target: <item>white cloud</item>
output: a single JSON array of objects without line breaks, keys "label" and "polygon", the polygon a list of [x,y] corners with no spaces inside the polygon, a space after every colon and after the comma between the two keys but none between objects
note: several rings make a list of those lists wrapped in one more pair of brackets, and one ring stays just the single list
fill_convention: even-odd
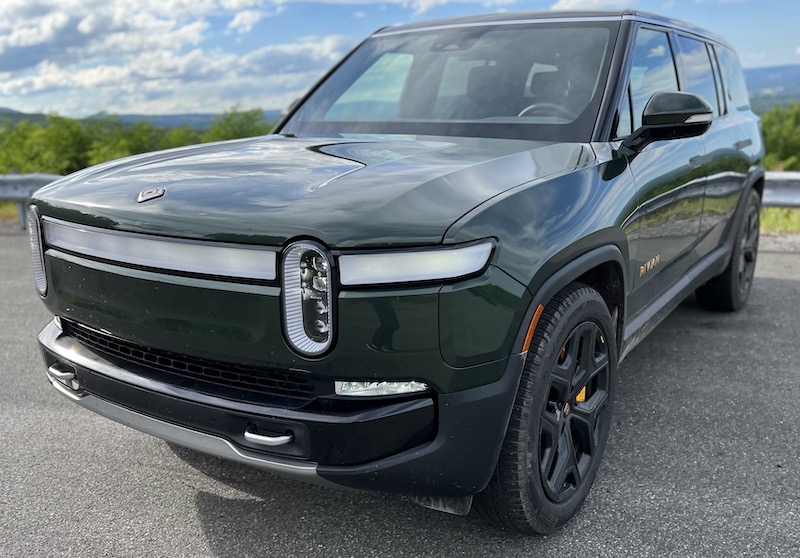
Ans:
[{"label": "white cloud", "polygon": [[245,10],[237,13],[228,25],[228,30],[236,31],[240,34],[248,34],[254,28],[257,23],[261,21],[265,14],[264,12],[257,10]]},{"label": "white cloud", "polygon": [[[382,9],[388,4],[394,4],[413,9],[418,14],[423,14],[436,7],[449,4],[477,4],[487,7],[503,6],[517,4],[520,0],[383,0],[380,4]],[[289,5],[295,3],[309,3],[339,5],[369,5],[373,6],[378,3],[374,0],[266,0],[270,3],[277,5]],[[233,1],[242,1],[240,0],[230,0]]]},{"label": "white cloud", "polygon": [[55,112],[69,116],[85,116],[102,111],[122,113],[220,112],[237,103],[243,107],[283,108],[296,98],[352,47],[355,39],[339,36],[302,37],[286,44],[274,44],[238,53],[231,52],[210,40],[218,30],[211,25],[226,21],[228,30],[242,35],[252,31],[263,19],[284,11],[285,0],[139,0],[136,11],[131,11],[129,0],[0,0],[0,106],[31,112]]},{"label": "white cloud", "polygon": [[223,9],[230,10],[238,10],[251,8],[263,5],[265,1],[261,0],[221,0],[220,4]]},{"label": "white cloud", "polygon": [[800,47],[798,47],[796,51],[796,53],[799,57],[800,55]]},{"label": "white cloud", "polygon": [[551,6],[551,9],[556,10],[600,10],[618,7],[628,6],[633,3],[632,1],[616,0],[559,0]]},{"label": "white cloud", "polygon": [[54,11],[37,20],[28,21],[13,30],[7,35],[0,37],[0,53],[10,48],[16,48],[32,46],[43,43],[53,41],[57,35],[70,21],[70,17],[62,11]]}]

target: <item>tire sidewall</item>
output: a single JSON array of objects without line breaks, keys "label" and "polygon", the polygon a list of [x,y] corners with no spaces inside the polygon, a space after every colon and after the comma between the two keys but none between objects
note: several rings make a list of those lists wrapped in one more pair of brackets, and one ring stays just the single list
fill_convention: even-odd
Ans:
[{"label": "tire sidewall", "polygon": [[[738,309],[744,306],[749,297],[753,282],[753,277],[751,277],[748,287],[743,291],[739,274],[739,262],[742,252],[742,242],[748,231],[749,216],[752,209],[760,213],[760,199],[757,193],[753,190],[749,190],[734,242],[735,242],[730,264],[729,271],[731,275],[731,291],[733,306],[734,309]],[[757,252],[758,242],[757,240],[753,266],[755,266],[757,258]]]},{"label": "tire sidewall", "polygon": [[[530,502],[540,522],[553,529],[559,527],[575,514],[587,496],[600,465],[610,430],[616,383],[617,353],[613,324],[605,302],[596,291],[584,286],[569,298],[579,295],[573,303],[560,307],[556,314],[556,319],[551,322],[542,336],[536,336],[528,355],[524,373],[532,374],[532,405],[527,409],[528,435],[536,440],[534,462],[527,462],[527,488]],[[563,344],[576,327],[585,322],[595,322],[606,337],[609,355],[609,375],[608,398],[603,415],[597,453],[575,493],[564,502],[552,502],[545,493],[538,464],[539,431],[542,411],[548,394],[552,372]]]}]

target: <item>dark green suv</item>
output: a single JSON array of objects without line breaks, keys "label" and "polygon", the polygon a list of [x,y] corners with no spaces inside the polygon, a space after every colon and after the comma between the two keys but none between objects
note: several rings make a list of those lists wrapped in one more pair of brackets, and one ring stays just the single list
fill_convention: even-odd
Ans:
[{"label": "dark green suv", "polygon": [[601,461],[611,423],[617,365],[689,293],[709,309],[736,310],[745,303],[753,280],[764,178],[759,120],[751,112],[738,59],[726,42],[695,27],[645,14],[628,12],[508,14],[384,28],[355,49],[288,114],[271,136],[185,148],[133,157],[76,173],[38,191],[31,201],[29,222],[36,286],[55,319],[39,334],[51,386],[84,408],[175,443],[306,481],[407,494],[428,507],[464,514],[474,505],[494,522],[526,532],[548,533],[570,519],[586,497]]}]

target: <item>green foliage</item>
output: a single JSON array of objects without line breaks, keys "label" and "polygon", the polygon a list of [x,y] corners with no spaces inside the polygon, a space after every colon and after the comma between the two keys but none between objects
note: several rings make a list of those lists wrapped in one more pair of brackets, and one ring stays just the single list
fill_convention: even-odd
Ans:
[{"label": "green foliage", "polygon": [[800,209],[768,207],[770,208],[763,208],[761,214],[761,231],[766,234],[800,234]]},{"label": "green foliage", "polygon": [[200,143],[202,141],[200,132],[191,129],[187,127],[180,127],[182,128],[169,129],[160,139],[158,149],[169,149]]},{"label": "green foliage", "polygon": [[794,104],[800,103],[800,95],[795,94],[789,95],[764,96],[751,98],[751,108],[757,115],[761,116],[778,106],[787,108]]},{"label": "green foliage", "polygon": [[0,202],[0,221],[9,221],[18,218],[18,213],[17,204],[12,202]]},{"label": "green foliage", "polygon": [[767,153],[765,160],[765,166],[771,170],[800,170],[800,104],[795,104],[788,107],[776,107],[763,115],[762,119],[764,136]]},{"label": "green foliage", "polygon": [[139,121],[133,124],[125,124],[118,116],[102,115],[83,120],[77,120],[48,115],[44,122],[25,120],[0,122],[0,174],[23,173],[38,173],[67,174],[81,169],[87,166],[142,153],[185,146],[208,141],[216,141],[269,134],[271,126],[264,121],[264,112],[258,109],[246,111],[234,107],[215,119],[209,129],[204,132],[193,130],[187,127],[172,129],[158,127],[147,121]]},{"label": "green foliage", "polygon": [[203,142],[220,141],[232,139],[258,136],[268,134],[272,126],[264,121],[264,112],[259,109],[255,109],[247,111],[241,111],[237,104],[230,110],[215,118],[210,128],[203,136]]},{"label": "green foliage", "polygon": [[0,173],[18,172],[23,173],[39,172],[57,174],[65,174],[87,166],[85,153],[88,145],[88,139],[78,121],[48,115],[45,125],[23,121],[11,126],[0,126]]}]

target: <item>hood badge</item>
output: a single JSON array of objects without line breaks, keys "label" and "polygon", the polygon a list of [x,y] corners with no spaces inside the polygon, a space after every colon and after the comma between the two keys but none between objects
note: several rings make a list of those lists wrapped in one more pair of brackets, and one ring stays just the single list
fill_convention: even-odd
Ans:
[{"label": "hood badge", "polygon": [[143,191],[139,193],[137,199],[137,203],[142,203],[156,199],[161,197],[165,195],[166,189],[162,187],[157,187],[149,190]]}]

